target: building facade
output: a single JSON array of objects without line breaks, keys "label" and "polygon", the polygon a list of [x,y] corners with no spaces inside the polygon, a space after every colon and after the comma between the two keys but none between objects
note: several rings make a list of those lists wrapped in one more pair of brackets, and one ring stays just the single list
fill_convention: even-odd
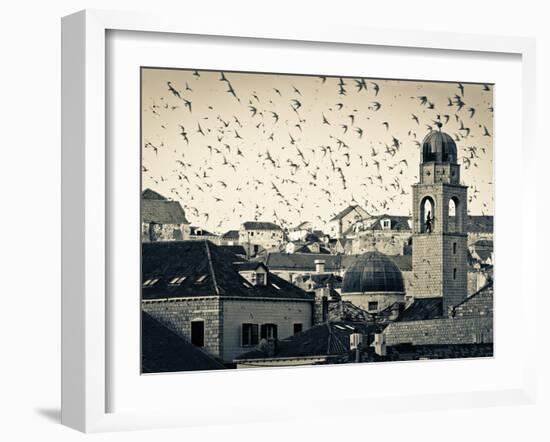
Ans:
[{"label": "building facade", "polygon": [[158,193],[149,189],[142,191],[141,202],[141,234],[142,242],[169,241],[185,240],[189,239],[191,231],[190,223],[186,218],[184,211],[179,202],[175,201],[171,201]]},{"label": "building facade", "polygon": [[331,238],[341,238],[348,229],[354,225],[361,222],[368,223],[371,219],[371,217],[366,210],[358,205],[351,205],[333,217],[327,224],[327,229],[326,231]]},{"label": "building facade", "polygon": [[276,249],[280,248],[283,244],[285,240],[285,235],[280,226],[270,222],[260,222],[252,221],[250,222],[245,222],[240,226],[239,233],[239,244],[244,247],[250,257],[255,256],[263,250]]},{"label": "building facade", "polygon": [[271,273],[264,264],[244,261],[237,256],[207,241],[196,241],[153,242],[142,244],[142,310],[163,325],[184,339],[224,363],[229,363],[238,355],[259,345],[263,339],[267,342],[286,338],[298,331],[311,327],[313,322],[315,297]]},{"label": "building facade", "polygon": [[360,254],[370,250],[371,244],[378,251],[387,255],[402,255],[411,253],[412,219],[407,216],[385,214],[375,217],[371,224],[362,227],[357,225],[355,229],[353,227],[345,233],[345,237],[352,240],[352,254]]}]

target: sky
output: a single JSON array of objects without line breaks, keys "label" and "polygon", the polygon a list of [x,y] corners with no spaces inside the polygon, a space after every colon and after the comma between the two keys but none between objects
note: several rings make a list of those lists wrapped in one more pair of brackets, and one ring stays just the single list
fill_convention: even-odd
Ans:
[{"label": "sky", "polygon": [[289,228],[307,220],[320,229],[337,213],[351,204],[359,204],[371,214],[411,215],[412,202],[411,185],[418,182],[421,141],[431,131],[439,127],[457,142],[462,184],[469,186],[468,212],[473,215],[493,215],[493,85],[381,79],[327,77],[281,74],[207,71],[180,69],[142,68],[141,97],[142,139],[142,189],[150,188],[173,200],[180,202],[191,224],[219,234],[238,227],[244,221],[270,221]]}]

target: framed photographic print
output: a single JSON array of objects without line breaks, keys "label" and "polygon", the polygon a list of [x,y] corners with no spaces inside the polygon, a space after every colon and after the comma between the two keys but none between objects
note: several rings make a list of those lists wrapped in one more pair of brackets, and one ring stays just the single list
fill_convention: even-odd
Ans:
[{"label": "framed photographic print", "polygon": [[[185,29],[170,18],[86,10],[63,20],[63,423],[84,431],[203,424],[214,418],[219,422],[248,422],[260,419],[317,416],[328,402],[337,404],[341,413],[368,413],[370,398],[389,411],[403,406],[435,408],[532,401],[532,362],[516,358],[518,348],[530,355],[532,325],[518,334],[513,324],[534,295],[534,283],[522,265],[529,251],[516,220],[520,203],[522,227],[533,216],[532,193],[527,194],[531,115],[528,104],[533,98],[533,42],[527,39],[335,28],[331,31],[316,29],[217,27],[200,20]],[[337,391],[326,387],[326,378],[344,378],[355,387]],[[523,173],[522,185],[509,177]]]}]

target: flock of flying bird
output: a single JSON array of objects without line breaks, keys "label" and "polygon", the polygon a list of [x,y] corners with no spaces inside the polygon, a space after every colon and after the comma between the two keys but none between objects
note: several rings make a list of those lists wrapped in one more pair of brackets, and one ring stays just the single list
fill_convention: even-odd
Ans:
[{"label": "flock of flying bird", "polygon": [[419,147],[425,134],[432,130],[442,130],[453,136],[459,147],[459,159],[468,177],[470,205],[476,204],[482,214],[490,214],[492,209],[492,92],[490,84],[447,84],[442,95],[442,84],[358,78],[315,77],[199,71],[151,71],[150,90],[144,87],[142,171],[143,188],[150,187],[181,203],[192,223],[216,232],[237,228],[242,221],[259,220],[276,222],[283,227],[291,227],[306,219],[321,227],[339,211],[351,204],[359,204],[372,214],[390,213],[399,214],[410,213],[410,186],[418,180]]}]

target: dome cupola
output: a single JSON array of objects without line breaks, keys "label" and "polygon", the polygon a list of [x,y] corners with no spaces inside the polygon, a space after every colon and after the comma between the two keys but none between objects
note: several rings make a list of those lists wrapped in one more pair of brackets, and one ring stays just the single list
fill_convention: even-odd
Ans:
[{"label": "dome cupola", "polygon": [[401,293],[405,292],[402,274],[397,265],[387,256],[377,251],[371,251],[357,257],[351,265],[346,271],[343,278],[342,293]]},{"label": "dome cupola", "polygon": [[455,142],[451,136],[446,133],[439,130],[433,130],[428,133],[422,142],[422,147],[421,162],[424,163],[430,162],[443,163],[450,163],[457,164],[457,147]]}]

